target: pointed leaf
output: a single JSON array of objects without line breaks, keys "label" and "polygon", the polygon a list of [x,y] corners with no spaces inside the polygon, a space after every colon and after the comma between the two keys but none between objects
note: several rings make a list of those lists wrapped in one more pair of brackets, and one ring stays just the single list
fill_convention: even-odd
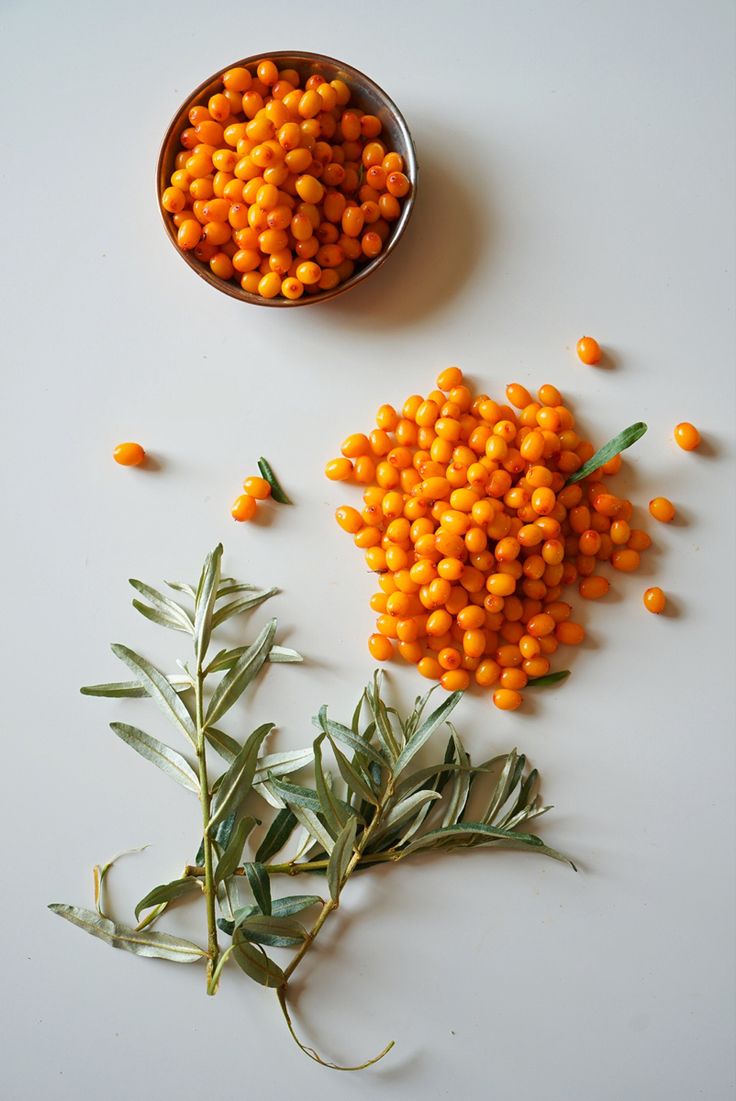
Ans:
[{"label": "pointed leaf", "polygon": [[256,914],[245,918],[237,924],[251,943],[262,944],[277,947],[289,947],[297,945],[306,939],[306,931],[300,922],[287,918],[279,918],[260,914]]},{"label": "pointed leaf", "polygon": [[133,599],[132,603],[134,608],[147,619],[161,626],[184,633],[191,633],[177,619],[147,605],[140,601]]},{"label": "pointed leaf", "polygon": [[313,751],[311,747],[307,747],[300,749],[262,755],[258,760],[254,780],[254,784],[262,782],[268,778],[269,774],[277,777],[294,773],[309,765],[313,759]]},{"label": "pointed leaf", "polygon": [[491,823],[497,813],[506,801],[511,789],[511,781],[516,771],[519,759],[518,752],[514,749],[507,754],[506,759],[489,804],[488,808],[482,818],[484,823]]},{"label": "pointed leaf", "polygon": [[196,747],[196,729],[192,718],[187,708],[165,676],[147,660],[127,647],[114,643],[111,648],[114,654],[132,670],[140,683],[162,711],[189,740]]},{"label": "pointed leaf", "polygon": [[543,841],[537,836],[503,829],[480,822],[466,822],[440,828],[426,834],[414,841],[401,853],[404,856],[424,848],[433,847],[446,841],[453,842],[457,845],[466,842],[473,843],[479,838],[483,839],[512,841],[540,849],[544,847]]},{"label": "pointed leaf", "polygon": [[320,710],[315,723],[330,739],[334,740],[371,760],[382,767],[386,767],[386,761],[374,746],[363,737],[355,735],[352,730],[339,723],[327,718],[327,709],[324,705]]},{"label": "pointed leaf", "polygon": [[[232,667],[241,655],[247,651],[252,643],[228,650],[221,651],[209,664],[207,668],[207,673],[224,671]],[[267,661],[271,663],[300,663],[304,660],[301,654],[290,648],[274,645],[268,653]]]},{"label": "pointed leaf", "polygon": [[345,825],[336,840],[330,856],[327,871],[327,879],[331,897],[336,901],[339,899],[343,878],[351,859],[356,836],[357,822],[356,817],[351,817]]},{"label": "pointed leaf", "polygon": [[279,852],[291,835],[296,825],[296,818],[288,808],[281,809],[271,823],[256,853],[256,862],[267,863],[275,854]]},{"label": "pointed leaf", "polygon": [[315,812],[306,806],[293,803],[288,803],[290,808],[297,819],[323,850],[329,854],[333,850],[334,840],[317,816]]},{"label": "pointed leaf", "polygon": [[256,903],[261,913],[265,915],[270,915],[272,910],[270,884],[270,880],[263,864],[259,862],[249,862],[244,865],[246,874]]},{"label": "pointed leaf", "polygon": [[220,823],[230,814],[236,812],[252,786],[252,782],[255,771],[258,749],[267,735],[273,729],[274,723],[268,723],[260,726],[251,734],[239,754],[233,761],[224,776],[218,790],[214,803],[213,811],[206,831],[211,835]]},{"label": "pointed leaf", "polygon": [[272,960],[266,954],[261,948],[251,944],[238,926],[233,931],[233,955],[240,968],[253,980],[267,987],[280,987],[284,981],[284,974],[280,967]]},{"label": "pointed leaf", "polygon": [[[80,693],[84,695],[109,698],[147,698],[150,693],[137,681],[127,681],[123,682],[112,682],[80,687]],[[178,694],[191,689],[192,685],[190,679],[184,675],[170,675],[165,678]]]},{"label": "pointed leaf", "polygon": [[276,620],[272,619],[263,629],[254,643],[236,662],[220,681],[210,701],[204,725],[209,727],[217,722],[237,700],[262,667],[272,643],[276,628]]},{"label": "pointed leaf", "polygon": [[207,555],[200,578],[195,600],[194,637],[197,663],[200,668],[208,647],[213,621],[213,613],[214,605],[220,580],[221,561],[223,550],[222,545],[218,544],[216,548]]},{"label": "pointed leaf", "polygon": [[194,600],[196,599],[196,590],[190,585],[174,581],[165,581],[165,584],[174,591],[181,592],[189,596]]},{"label": "pointed leaf", "polygon": [[647,425],[643,422],[636,422],[625,429],[603,446],[575,472],[567,480],[566,485],[577,483],[587,477],[642,437],[647,430]]},{"label": "pointed leaf", "polygon": [[570,670],[561,670],[533,678],[530,678],[527,682],[527,687],[545,687],[557,684],[567,679],[570,675]]},{"label": "pointed leaf", "polygon": [[136,727],[124,723],[114,722],[109,725],[114,733],[146,759],[150,761],[184,787],[199,794],[200,790],[198,777],[191,766],[181,754]]},{"label": "pointed leaf", "polygon": [[[322,904],[324,900],[320,896],[312,895],[294,895],[272,900],[272,917],[288,917],[318,904]],[[235,913],[235,923],[237,924],[249,917],[259,913],[258,907],[251,905],[238,909]]]},{"label": "pointed leaf", "polygon": [[254,817],[248,816],[239,820],[235,826],[220,858],[215,871],[215,882],[221,882],[233,874],[240,863],[246,839],[251,831],[258,822]]},{"label": "pointed leaf", "polygon": [[269,782],[282,798],[291,805],[296,805],[305,807],[316,813],[321,812],[322,808],[320,799],[316,791],[270,776]]},{"label": "pointed leaf", "polygon": [[214,613],[212,621],[213,627],[217,627],[231,617],[242,613],[260,605],[268,599],[278,593],[278,589],[274,587],[268,590],[259,591],[223,606]]},{"label": "pointed leaf", "polygon": [[449,695],[437,709],[431,713],[409,740],[399,756],[394,766],[393,771],[394,776],[398,776],[412,758],[433,734],[446,720],[459,701],[462,696],[462,692],[456,691]]},{"label": "pointed leaf", "polygon": [[162,903],[168,903],[185,895],[197,892],[201,893],[201,887],[198,879],[191,877],[187,877],[154,887],[144,898],[139,901],[135,908],[136,921],[140,920],[140,915],[143,910],[156,906]]},{"label": "pointed leaf", "polygon": [[322,735],[315,740],[313,747],[316,789],[321,805],[321,812],[330,831],[336,838],[345,824],[349,815],[343,808],[345,804],[341,804],[340,800],[335,796],[329,774],[325,774],[322,764],[321,742],[325,735]]},{"label": "pointed leaf", "polygon": [[284,504],[292,504],[292,502],[282,487],[269,462],[263,457],[258,458],[258,466],[262,476],[268,482],[271,487],[271,496],[276,502]]},{"label": "pointed leaf", "polygon": [[340,773],[347,786],[349,791],[353,792],[367,802],[377,806],[378,798],[367,780],[331,740],[332,747]]},{"label": "pointed leaf", "polygon": [[410,817],[427,803],[435,801],[441,798],[440,792],[425,789],[408,796],[392,808],[385,818],[383,827],[375,833],[371,839],[372,843],[384,837],[403,821]]},{"label": "pointed leaf", "polygon": [[207,727],[204,732],[207,740],[220,755],[223,759],[230,763],[234,760],[242,749],[242,745],[229,735],[222,731],[214,727]]},{"label": "pointed leaf", "polygon": [[102,917],[93,911],[65,904],[50,904],[49,909],[90,934],[99,938],[112,947],[124,950],[140,956],[156,957],[183,963],[196,962],[206,956],[206,952],[191,942],[163,933],[152,931],[148,929],[138,931]]},{"label": "pointed leaf", "polygon": [[176,602],[164,594],[136,579],[129,579],[129,584],[147,600],[156,609],[169,619],[176,621],[179,625],[178,629],[190,634],[194,633],[194,625],[188,612]]}]

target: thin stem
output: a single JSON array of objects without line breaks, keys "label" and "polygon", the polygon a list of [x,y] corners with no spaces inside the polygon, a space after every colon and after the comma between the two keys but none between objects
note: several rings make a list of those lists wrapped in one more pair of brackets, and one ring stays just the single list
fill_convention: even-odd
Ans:
[{"label": "thin stem", "polygon": [[215,905],[215,888],[212,843],[209,836],[208,827],[211,813],[209,788],[206,759],[206,745],[204,733],[203,700],[203,685],[204,675],[200,666],[197,670],[195,682],[195,717],[197,733],[197,753],[199,765],[200,796],[203,822],[204,887],[208,933],[207,993],[212,995],[217,991],[212,981],[217,967],[219,952]]},{"label": "thin stem", "polygon": [[[312,873],[327,870],[329,859],[321,859],[312,861],[296,862],[288,862],[263,865],[268,875],[281,874],[292,876],[304,873]],[[394,862],[401,858],[402,853],[392,850],[361,855],[356,867],[388,862]],[[187,865],[184,870],[184,877],[202,878],[205,873],[204,867],[200,865]],[[233,874],[237,876],[245,876],[245,870],[242,866],[235,870]]]}]

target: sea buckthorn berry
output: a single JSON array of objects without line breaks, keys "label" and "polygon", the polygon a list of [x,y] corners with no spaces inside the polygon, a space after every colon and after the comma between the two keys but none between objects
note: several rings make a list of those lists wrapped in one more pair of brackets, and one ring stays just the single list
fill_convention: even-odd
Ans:
[{"label": "sea buckthorn berry", "polygon": [[587,365],[595,365],[600,361],[602,353],[600,346],[595,338],[584,336],[577,342],[576,349],[578,356],[583,363]]},{"label": "sea buckthorn berry", "polygon": [[393,646],[389,638],[379,633],[373,633],[368,640],[368,646],[371,656],[376,660],[381,662],[390,660],[393,655]]},{"label": "sea buckthorn berry", "polygon": [[335,517],[338,524],[343,530],[351,534],[356,534],[363,528],[363,521],[359,512],[355,509],[349,506],[340,506],[335,513]]},{"label": "sea buckthorn berry", "polygon": [[367,436],[361,433],[355,433],[346,437],[341,446],[341,450],[343,455],[349,458],[354,458],[363,455],[370,454],[370,442]]},{"label": "sea buckthorn berry", "polygon": [[632,529],[630,535],[629,539],[627,544],[629,548],[640,552],[647,549],[651,546],[652,541],[649,534],[639,529]]},{"label": "sea buckthorn berry", "polygon": [[427,679],[440,680],[443,674],[443,668],[436,659],[428,656],[421,658],[417,665],[418,672]]},{"label": "sea buckthorn berry", "polygon": [[609,582],[607,578],[597,575],[592,575],[581,578],[578,588],[581,596],[587,599],[593,600],[598,599],[607,594],[610,588]]},{"label": "sea buckthorn berry", "polygon": [[408,177],[403,172],[397,171],[387,173],[386,180],[386,187],[389,194],[394,197],[401,198],[407,195],[411,187]]},{"label": "sea buckthorn berry", "polygon": [[138,466],[145,460],[146,454],[144,449],[140,444],[133,442],[126,442],[117,445],[113,452],[113,458],[119,465],[128,466]]},{"label": "sea buckthorn berry", "polygon": [[662,589],[658,587],[650,587],[643,593],[643,601],[647,610],[655,614],[660,614],[664,609],[666,605],[666,597]]},{"label": "sea buckthorn berry", "polygon": [[640,560],[640,556],[637,551],[626,548],[620,548],[612,552],[610,561],[612,566],[622,572],[632,572],[639,568]]},{"label": "sea buckthorn berry", "polygon": [[701,441],[700,433],[696,427],[688,422],[681,422],[674,428],[674,437],[676,442],[681,449],[688,451],[695,450],[699,445]]},{"label": "sea buckthorn berry", "polygon": [[585,630],[581,625],[568,620],[557,623],[555,631],[555,636],[558,642],[568,645],[578,645],[585,639]]},{"label": "sea buckthorn berry", "polygon": [[461,385],[463,380],[463,373],[459,367],[452,366],[445,369],[438,374],[436,381],[438,389],[448,394],[452,389]]},{"label": "sea buckthorn berry", "polygon": [[651,515],[659,521],[667,523],[673,519],[676,511],[674,505],[666,497],[657,497],[649,501],[649,510]]},{"label": "sea buckthorn berry", "polygon": [[236,521],[243,522],[248,521],[253,518],[256,512],[257,504],[256,499],[246,493],[239,496],[235,501],[231,510],[231,514]]},{"label": "sea buckthorn berry", "polygon": [[443,688],[449,692],[462,691],[466,690],[469,686],[470,682],[470,677],[469,672],[464,669],[445,670],[440,679]]},{"label": "sea buckthorn berry", "polygon": [[201,239],[202,233],[202,228],[199,222],[193,218],[189,218],[181,223],[178,229],[177,236],[177,242],[180,248],[185,251],[194,249]]},{"label": "sea buckthorn berry", "polygon": [[531,396],[524,386],[518,383],[511,383],[506,388],[506,396],[511,405],[515,406],[520,409],[524,408],[532,401]]},{"label": "sea buckthorn berry", "polygon": [[293,277],[288,277],[282,281],[281,290],[283,295],[288,298],[294,300],[299,298],[303,294],[304,286],[299,280]]},{"label": "sea buckthorn berry", "polygon": [[614,520],[610,528],[610,536],[611,540],[614,545],[627,545],[631,535],[631,530],[629,524],[624,520]]},{"label": "sea buckthorn berry", "polygon": [[242,94],[250,88],[252,81],[252,76],[248,69],[241,67],[234,67],[223,74],[223,83],[226,89],[237,92]]},{"label": "sea buckthorn berry", "polygon": [[501,710],[510,711],[518,709],[522,702],[522,697],[519,691],[505,688],[499,688],[493,694],[493,701],[496,707]]},{"label": "sea buckthorn berry", "polygon": [[521,668],[514,667],[510,668],[503,668],[499,678],[502,689],[508,689],[517,691],[524,688],[528,681],[528,674]]}]

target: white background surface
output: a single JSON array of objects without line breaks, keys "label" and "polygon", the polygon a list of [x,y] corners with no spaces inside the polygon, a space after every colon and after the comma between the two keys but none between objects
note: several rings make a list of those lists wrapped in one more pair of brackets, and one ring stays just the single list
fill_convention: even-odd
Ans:
[{"label": "white background surface", "polygon": [[[3,1095],[11,1100],[158,1097],[463,1098],[542,1096],[551,1101],[726,1100],[733,1088],[733,195],[733,5],[725,3],[417,3],[236,5],[3,2],[0,13],[3,95],[3,628]],[[641,417],[651,425],[618,482],[641,505],[660,492],[677,502],[679,521],[657,528],[642,574],[616,577],[612,596],[579,612],[590,632],[567,685],[503,716],[482,696],[465,699],[456,717],[477,758],[519,744],[541,770],[552,811],[539,830],[580,862],[581,874],[523,853],[430,858],[372,875],[356,885],[305,969],[296,1014],[305,1037],[336,1060],[365,1059],[393,1036],[398,1046],[380,1067],[359,1076],[335,1075],[308,1062],[287,1039],[273,996],[232,971],[216,999],[205,998],[201,971],[115,953],[48,914],[49,900],[90,904],[90,865],[131,844],[156,843],[113,871],[111,902],[122,917],[149,886],[175,875],[197,846],[197,826],[189,797],[123,747],[106,728],[117,717],[167,733],[146,705],[82,699],[78,684],[119,676],[107,642],[120,639],[163,661],[178,643],[134,614],[125,578],[194,577],[206,550],[223,539],[228,573],[280,586],[281,637],[309,656],[304,668],[272,667],[251,700],[247,721],[278,720],[278,747],[307,743],[310,717],[324,701],[343,718],[369,673],[370,577],[331,515],[358,491],[325,483],[320,470],[346,432],[369,426],[375,406],[430,389],[437,370],[454,361],[493,395],[509,381],[557,383],[597,443]],[[162,233],[152,184],[159,143],[175,107],[204,76],[239,57],[276,47],[324,51],[369,72],[399,103],[415,135],[423,178],[408,237],[380,275],[337,302],[289,312],[249,308],[207,289],[176,256]],[[270,456],[298,504],[254,525],[232,525],[228,506],[259,454]],[[158,459],[158,471],[122,470],[110,461],[113,444],[137,438]],[[585,369],[574,357],[574,342],[591,331],[611,352],[608,369]],[[708,446],[689,456],[672,443],[672,425],[684,418],[699,424]],[[655,582],[671,593],[671,615],[647,616],[640,593]],[[408,701],[419,685],[410,668],[391,670],[398,697]]]}]

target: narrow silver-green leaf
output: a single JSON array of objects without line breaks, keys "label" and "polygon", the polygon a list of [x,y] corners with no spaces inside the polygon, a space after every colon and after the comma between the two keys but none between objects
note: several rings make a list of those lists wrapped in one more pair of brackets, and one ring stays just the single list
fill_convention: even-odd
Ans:
[{"label": "narrow silver-green leaf", "polygon": [[387,710],[380,696],[380,674],[377,670],[374,675],[373,686],[367,686],[364,693],[364,697],[367,701],[375,723],[375,728],[381,742],[391,761],[395,761],[399,754],[400,748],[391,725]]},{"label": "narrow silver-green leaf", "polygon": [[226,817],[237,810],[252,786],[258,751],[264,739],[273,728],[274,723],[267,723],[260,726],[251,734],[239,754],[233,761],[225,774],[219,787],[213,805],[213,811],[207,829],[210,835]]},{"label": "narrow silver-green leaf", "polygon": [[[80,687],[80,693],[89,696],[112,698],[148,698],[150,693],[137,681],[127,681],[123,682],[110,682]],[[185,675],[170,675],[165,678],[177,693],[181,693],[191,689],[191,680]]]},{"label": "narrow silver-green leaf", "polygon": [[384,818],[383,826],[373,836],[372,841],[378,840],[389,833],[401,823],[418,811],[427,803],[435,801],[441,798],[440,792],[425,789],[408,796],[395,805]]},{"label": "narrow silver-green leaf", "polygon": [[481,820],[490,824],[507,799],[511,788],[511,779],[516,770],[519,756],[515,748],[507,754],[505,763],[498,780],[487,809]]},{"label": "narrow silver-green leaf", "polygon": [[231,763],[242,749],[242,745],[229,735],[215,727],[207,727],[204,732],[207,740],[226,762]]},{"label": "narrow silver-green leaf", "polygon": [[393,771],[394,776],[398,776],[403,770],[412,758],[422,747],[437,729],[444,723],[459,701],[463,693],[457,690],[451,694],[432,712],[411,737],[400,754],[394,766]]},{"label": "narrow silver-green leaf", "polygon": [[314,741],[313,747],[316,790],[321,804],[321,812],[329,830],[336,838],[347,821],[348,815],[341,805],[333,790],[331,778],[324,770],[322,766],[321,740],[325,737],[324,733]]},{"label": "narrow silver-green leaf", "polygon": [[192,586],[184,583],[173,581],[165,581],[165,584],[174,591],[181,592],[196,600],[196,591]]},{"label": "narrow silver-green leaf", "polygon": [[567,480],[567,484],[574,484],[584,479],[604,465],[621,452],[631,446],[643,436],[647,430],[647,425],[643,422],[636,422],[625,429],[603,446],[575,472]]},{"label": "narrow silver-green leaf", "polygon": [[237,924],[251,943],[260,944],[276,947],[292,947],[299,944],[306,939],[306,931],[300,922],[287,918],[280,918],[268,916],[261,914],[256,914],[245,918]]},{"label": "narrow silver-green leaf", "polygon": [[424,835],[413,842],[402,852],[402,857],[422,849],[432,847],[449,842],[461,845],[464,841],[472,842],[478,838],[512,841],[539,849],[545,847],[543,842],[538,836],[494,827],[482,822],[464,822],[436,829]]},{"label": "narrow silver-green leaf", "polygon": [[176,962],[187,963],[196,962],[206,956],[206,952],[193,943],[171,935],[146,929],[138,931],[100,916],[93,911],[65,904],[50,904],[49,909],[90,934],[102,940],[112,947],[124,950],[140,956],[162,958]]},{"label": "narrow silver-green leaf", "polygon": [[221,582],[218,588],[217,595],[218,600],[226,596],[242,592],[254,592],[261,591],[261,587],[253,583],[235,582],[234,579],[226,578],[221,578]]},{"label": "narrow silver-green leaf", "polygon": [[327,708],[323,706],[315,720],[315,724],[332,740],[334,740],[373,761],[381,767],[386,767],[386,761],[374,746],[363,737],[355,735],[352,730],[339,723],[327,718]]},{"label": "narrow silver-green leaf", "polygon": [[313,751],[310,746],[305,748],[268,754],[259,757],[254,778],[254,784],[261,783],[268,778],[269,774],[276,776],[288,775],[298,771],[310,764],[313,759]]},{"label": "narrow silver-green leaf", "polygon": [[240,863],[246,839],[258,821],[253,816],[246,816],[238,821],[234,827],[225,848],[218,862],[215,872],[215,882],[221,882],[233,874]]},{"label": "narrow silver-green leaf", "polygon": [[453,778],[452,788],[441,824],[444,828],[459,821],[466,804],[471,784],[471,771],[470,760],[466,752],[459,735],[452,723],[448,723],[453,741],[458,763],[460,767]]},{"label": "narrow silver-green leaf", "polygon": [[194,631],[194,625],[188,612],[179,604],[164,594],[152,587],[136,579],[129,579],[129,584],[152,605],[167,618],[172,619],[180,624],[179,629],[192,635]]},{"label": "narrow silver-green leaf", "polygon": [[285,801],[292,805],[305,807],[315,813],[320,813],[322,808],[318,793],[314,790],[273,777],[269,777],[271,785]]},{"label": "narrow silver-green leaf", "polygon": [[376,806],[378,805],[378,797],[367,780],[331,740],[332,747],[340,773],[347,786],[349,791],[353,792],[366,801]]},{"label": "narrow silver-green leaf", "polygon": [[147,619],[156,624],[163,627],[184,633],[191,633],[177,619],[145,604],[137,599],[133,599],[132,604],[135,609]]},{"label": "narrow silver-green leaf", "polygon": [[319,819],[316,813],[307,806],[294,803],[287,804],[297,819],[309,834],[326,853],[331,853],[334,845],[334,840]]},{"label": "narrow silver-green leaf", "polygon": [[247,862],[244,867],[255,901],[261,913],[265,915],[270,915],[272,911],[271,893],[269,876],[261,862]]},{"label": "narrow silver-green leaf", "polygon": [[557,684],[567,679],[570,675],[570,670],[560,670],[555,672],[550,673],[534,678],[530,678],[527,682],[526,687],[545,687]]},{"label": "narrow silver-green leaf", "polygon": [[336,902],[339,898],[343,879],[352,856],[356,836],[357,822],[356,817],[351,817],[345,825],[336,840],[330,856],[327,871],[327,880],[331,896]]},{"label": "narrow silver-green leaf", "polygon": [[148,760],[170,776],[185,788],[199,794],[200,790],[198,777],[191,765],[181,754],[140,729],[125,723],[113,722],[109,725],[114,733],[143,757]]},{"label": "narrow silver-green leaf", "polygon": [[114,654],[128,666],[149,695],[157,704],[161,710],[188,739],[196,747],[196,730],[192,717],[184,703],[167,679],[159,670],[144,658],[127,647],[119,644],[113,644],[111,648]]},{"label": "narrow silver-green leaf", "polygon": [[[315,905],[322,904],[324,900],[320,896],[312,895],[294,895],[272,900],[272,917],[286,917],[291,916]],[[237,924],[251,916],[260,912],[254,904],[235,910],[235,923]]]},{"label": "narrow silver-green leaf", "polygon": [[216,723],[237,700],[262,667],[274,638],[276,627],[276,620],[272,619],[262,630],[253,644],[236,662],[223,677],[212,696],[206,714],[205,725],[210,726]]},{"label": "narrow silver-green leaf", "polygon": [[295,828],[297,821],[292,811],[287,808],[282,808],[277,814],[271,823],[256,853],[256,861],[266,863],[283,848]]},{"label": "narrow silver-green leaf", "polygon": [[249,596],[232,602],[219,608],[213,615],[212,623],[213,627],[217,627],[231,617],[245,612],[261,604],[278,593],[278,589],[275,587],[268,590],[257,591]]},{"label": "narrow silver-green leaf", "polygon": [[233,955],[240,968],[253,980],[267,987],[277,988],[283,984],[284,976],[283,972],[274,961],[269,958],[261,948],[250,943],[239,925],[233,931]]},{"label": "narrow silver-green leaf", "polygon": [[135,908],[135,916],[138,921],[143,910],[156,906],[162,903],[168,903],[185,895],[197,892],[201,895],[201,885],[198,879],[190,876],[157,886],[139,901]]},{"label": "narrow silver-green leaf", "polygon": [[220,579],[221,561],[223,550],[222,545],[218,544],[216,548],[207,555],[200,578],[195,600],[194,634],[197,663],[200,667],[208,648],[213,621],[213,611]]},{"label": "narrow silver-green leaf", "polygon": [[[228,650],[221,651],[209,664],[207,668],[207,674],[223,671],[231,668],[242,655],[249,649],[252,644],[248,644]],[[293,649],[273,644],[268,654],[267,661],[271,663],[300,663],[304,660],[301,654]]]}]

